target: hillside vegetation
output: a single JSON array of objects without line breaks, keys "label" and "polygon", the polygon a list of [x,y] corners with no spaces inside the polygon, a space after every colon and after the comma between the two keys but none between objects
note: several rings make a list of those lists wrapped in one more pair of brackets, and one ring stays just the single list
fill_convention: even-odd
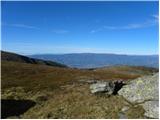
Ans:
[{"label": "hillside vegetation", "polygon": [[63,67],[67,67],[68,66],[58,63],[59,62],[48,61],[37,59],[32,58],[21,55],[16,54],[14,53],[3,51],[1,51],[1,60],[4,61],[11,61],[25,63],[35,64],[39,64],[53,66]]},{"label": "hillside vegetation", "polygon": [[127,104],[131,108],[128,112],[128,118],[144,118],[143,116],[144,110],[140,106],[134,107],[127,102],[120,96],[113,96],[109,97],[102,96],[98,96],[91,94],[89,89],[89,85],[79,81],[96,80],[102,80],[106,81],[111,80],[131,80],[144,75],[149,75],[154,73],[158,71],[158,69],[152,68],[143,67],[121,66],[116,66],[94,69],[79,69],[71,68],[67,67],[49,66],[45,64],[35,64],[28,62],[23,62],[17,58],[15,63],[15,59],[5,60],[2,53],[3,58],[1,62],[1,72],[2,104],[2,117],[5,118],[68,118],[120,118],[119,113],[123,106]]},{"label": "hillside vegetation", "polygon": [[82,70],[70,68],[66,68],[54,67],[43,65],[30,64],[7,61],[2,61],[2,77],[1,75],[2,81],[2,89],[7,88],[21,86],[29,90],[39,89],[43,90],[44,89],[51,89],[59,87],[61,85],[83,79],[86,80],[94,79],[99,80],[113,80],[120,79],[124,80],[133,79],[141,76],[146,74],[150,74],[157,71],[157,69],[146,68],[136,67],[125,66],[119,67],[121,66],[116,67],[112,67],[94,70]]}]

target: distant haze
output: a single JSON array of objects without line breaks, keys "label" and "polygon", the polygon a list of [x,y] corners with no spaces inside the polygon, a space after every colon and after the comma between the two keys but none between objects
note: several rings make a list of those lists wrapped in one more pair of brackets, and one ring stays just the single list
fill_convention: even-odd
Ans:
[{"label": "distant haze", "polygon": [[71,67],[82,68],[93,68],[109,66],[118,65],[127,65],[140,66],[153,67],[158,68],[159,66],[159,62],[158,55],[125,55],[107,54],[98,54],[86,53],[82,53],[80,54],[47,54],[31,55],[30,57],[42,59],[46,60],[50,60],[62,63],[67,65]]}]

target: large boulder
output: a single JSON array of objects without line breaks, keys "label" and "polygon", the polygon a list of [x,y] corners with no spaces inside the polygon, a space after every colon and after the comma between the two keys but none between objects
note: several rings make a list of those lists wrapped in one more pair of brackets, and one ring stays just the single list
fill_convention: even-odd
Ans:
[{"label": "large boulder", "polygon": [[141,104],[145,110],[146,111],[145,116],[152,118],[158,118],[158,108],[159,90],[159,86],[158,82],[159,78],[158,73],[151,76],[145,76],[134,80],[130,82],[126,85],[120,90],[119,90],[118,94],[123,96],[124,98],[133,103],[137,104]]}]

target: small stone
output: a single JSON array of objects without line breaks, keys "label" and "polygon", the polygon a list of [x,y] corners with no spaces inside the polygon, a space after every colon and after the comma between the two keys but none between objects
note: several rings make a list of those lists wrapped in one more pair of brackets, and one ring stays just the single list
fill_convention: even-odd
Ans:
[{"label": "small stone", "polygon": [[125,114],[120,112],[119,114],[118,112],[119,118],[120,119],[128,119],[126,115]]},{"label": "small stone", "polygon": [[128,106],[124,106],[121,110],[122,112],[126,112],[129,108]]}]

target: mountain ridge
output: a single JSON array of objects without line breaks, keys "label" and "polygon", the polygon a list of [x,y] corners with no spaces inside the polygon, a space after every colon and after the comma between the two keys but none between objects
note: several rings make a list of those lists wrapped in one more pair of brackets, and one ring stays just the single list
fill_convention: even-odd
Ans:
[{"label": "mountain ridge", "polygon": [[160,54],[125,54],[121,53],[123,54],[115,53],[96,53],[92,52],[94,53],[88,52],[89,53],[84,52],[80,53],[76,53],[72,52],[74,53],[44,53],[30,54],[26,54],[26,56],[30,56],[39,55],[73,55],[77,54],[78,55],[84,54],[88,55],[86,54],[95,55],[115,55],[128,56],[157,56]]},{"label": "mountain ridge", "polygon": [[107,66],[120,65],[127,65],[140,66],[153,67],[158,68],[159,64],[158,57],[158,55],[125,55],[119,54],[95,53],[73,53],[69,54],[42,54],[28,55],[34,58],[38,58],[46,60],[51,60],[65,64],[71,67],[80,68],[94,68]]},{"label": "mountain ridge", "polygon": [[37,59],[29,57],[22,55],[17,54],[12,52],[2,51],[1,52],[1,60],[4,61],[20,62],[23,63],[38,64],[39,64],[51,66],[63,67],[67,67],[68,66],[52,61],[47,61],[39,59]]}]

